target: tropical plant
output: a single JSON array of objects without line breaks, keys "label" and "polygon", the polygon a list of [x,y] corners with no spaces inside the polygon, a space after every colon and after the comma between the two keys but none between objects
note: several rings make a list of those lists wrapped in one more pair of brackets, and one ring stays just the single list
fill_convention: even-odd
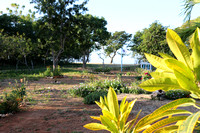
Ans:
[{"label": "tropical plant", "polygon": [[[151,114],[146,116],[136,123],[141,110],[138,113],[135,118],[127,122],[127,120],[136,101],[136,99],[128,103],[126,100],[126,97],[122,100],[120,106],[119,106],[117,97],[115,92],[111,87],[108,92],[107,97],[105,95],[104,98],[100,97],[100,102],[96,102],[96,103],[102,110],[102,115],[99,116],[101,117],[92,116],[90,117],[101,122],[101,124],[99,123],[91,123],[84,125],[85,128],[96,131],[97,130],[105,130],[109,131],[113,133],[137,133],[143,131],[143,133],[151,133],[157,130],[158,129],[161,131],[173,131],[177,129],[179,125],[175,125],[169,126],[168,123],[169,124],[176,122],[180,120],[181,121],[185,120],[188,117],[184,115],[174,116],[172,118],[172,115],[177,114],[192,114],[191,112],[184,110],[174,110],[178,107],[186,103],[188,104],[185,106],[195,105],[195,100],[191,99],[182,99],[176,100],[159,108]],[[167,127],[162,127],[165,126],[167,125]],[[165,117],[168,116],[170,117]]]},{"label": "tropical plant", "polygon": [[190,21],[192,10],[195,5],[200,3],[200,0],[184,0],[184,7],[183,14],[185,15],[185,19],[183,20],[187,21]]},{"label": "tropical plant", "polygon": [[93,92],[89,94],[85,97],[84,98],[83,102],[85,103],[83,104],[93,104],[96,102],[94,101],[99,101],[101,96],[102,96],[102,97],[107,95],[107,92],[105,91],[101,91],[97,92]]},{"label": "tropical plant", "polygon": [[[168,29],[167,34],[167,41],[169,46],[171,50],[174,54],[177,59],[174,58],[166,54],[162,53],[160,53],[160,54],[162,58],[159,57],[151,54],[145,54],[145,55],[147,59],[153,66],[157,68],[156,71],[151,73],[151,75],[153,78],[142,83],[139,86],[144,89],[148,91],[152,91],[159,90],[161,89],[165,91],[177,89],[184,90],[191,92],[190,96],[199,99],[200,97],[200,91],[199,87],[200,83],[200,72],[199,74],[200,68],[200,37],[199,39],[200,33],[199,28],[197,28],[191,40],[190,41],[190,47],[192,48],[192,52],[191,56],[189,51],[180,38],[177,33],[170,29]],[[200,116],[200,111],[196,112],[198,113],[194,113],[189,116],[185,121],[181,122],[179,123],[181,123],[178,128],[178,132],[185,132],[189,133],[194,131],[196,124],[198,127],[198,120]],[[200,108],[195,105],[194,106],[199,109],[200,109]],[[181,102],[185,102],[184,100]]]},{"label": "tropical plant", "polygon": [[21,79],[21,83],[20,85],[16,83],[16,85],[12,87],[9,88],[13,90],[10,92],[4,93],[2,97],[1,95],[0,102],[0,114],[4,114],[11,113],[19,111],[19,106],[23,100],[25,95],[26,95],[26,93],[25,80],[23,83],[23,79]]}]

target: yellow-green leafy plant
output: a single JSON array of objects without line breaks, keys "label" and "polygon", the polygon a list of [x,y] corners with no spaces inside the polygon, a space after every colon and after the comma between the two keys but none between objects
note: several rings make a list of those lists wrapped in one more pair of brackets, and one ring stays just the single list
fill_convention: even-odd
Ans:
[{"label": "yellow-green leafy plant", "polygon": [[[120,105],[119,107],[117,96],[113,88],[110,88],[108,92],[107,96],[108,97],[104,96],[104,100],[101,96],[100,101],[95,103],[102,109],[102,115],[99,116],[101,117],[91,116],[91,118],[92,118],[101,122],[102,123],[90,123],[85,125],[84,127],[88,129],[96,131],[99,130],[105,130],[109,131],[113,133],[140,133],[138,132],[150,133],[155,131],[159,128],[160,132],[167,131],[172,131],[177,130],[178,126],[178,123],[177,125],[167,126],[168,125],[175,122],[179,121],[183,121],[188,117],[184,115],[174,116],[171,115],[178,114],[192,114],[191,112],[184,110],[176,109],[177,107],[185,105],[186,106],[195,105],[195,100],[191,99],[192,98],[186,99],[182,99],[176,100],[159,108],[151,114],[146,116],[137,122],[138,117],[141,111],[140,109],[139,113],[135,116],[135,118],[127,122],[128,117],[131,112],[136,100],[134,100],[130,102],[126,101],[126,97],[122,100]],[[187,103],[187,105],[184,104]]]},{"label": "yellow-green leafy plant", "polygon": [[[192,51],[191,55],[189,50],[178,35],[177,33],[170,29],[168,29],[166,37],[167,39],[168,44],[171,50],[176,58],[174,58],[166,54],[162,53],[160,53],[160,57],[150,54],[145,54],[145,55],[147,59],[153,66],[157,68],[156,71],[151,73],[151,75],[153,78],[142,83],[139,86],[144,89],[148,91],[152,91],[159,90],[161,89],[166,91],[176,89],[180,89],[188,91],[192,92],[191,93],[191,97],[198,99],[200,98],[200,43],[200,32],[199,28],[197,28],[190,41],[190,46]],[[200,110],[199,112],[194,113],[187,117],[187,119],[183,121],[179,121],[177,125],[178,125],[176,132],[181,133],[192,133],[196,126],[198,126],[200,114]],[[184,102],[188,99],[184,99],[181,101],[186,103],[188,102]],[[200,109],[196,104],[193,105],[197,108]],[[169,129],[175,128],[173,124],[172,127],[168,128]]]}]

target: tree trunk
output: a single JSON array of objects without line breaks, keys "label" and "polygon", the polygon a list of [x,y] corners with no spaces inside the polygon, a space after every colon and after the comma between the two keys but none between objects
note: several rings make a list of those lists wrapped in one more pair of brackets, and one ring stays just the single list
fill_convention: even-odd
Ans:
[{"label": "tree trunk", "polygon": [[83,69],[86,69],[86,58],[84,54],[83,56],[83,60],[82,58],[83,62]]},{"label": "tree trunk", "polygon": [[24,63],[27,67],[30,71],[30,68],[29,68],[27,60],[26,55],[24,55]]},{"label": "tree trunk", "polygon": [[34,69],[34,65],[32,59],[31,61],[32,71]]},{"label": "tree trunk", "polygon": [[18,70],[18,68],[19,60],[17,60],[16,66],[16,70]]},{"label": "tree trunk", "polygon": [[112,56],[111,59],[110,64],[114,63],[113,62],[114,56]]},{"label": "tree trunk", "polygon": [[103,60],[102,58],[103,62],[103,68],[105,68],[104,58]]},{"label": "tree trunk", "polygon": [[54,51],[52,51],[53,63],[53,72],[56,68],[57,66],[57,62],[56,53],[55,55]]},{"label": "tree trunk", "polygon": [[53,71],[56,69],[57,65],[56,59],[54,55],[53,57]]}]

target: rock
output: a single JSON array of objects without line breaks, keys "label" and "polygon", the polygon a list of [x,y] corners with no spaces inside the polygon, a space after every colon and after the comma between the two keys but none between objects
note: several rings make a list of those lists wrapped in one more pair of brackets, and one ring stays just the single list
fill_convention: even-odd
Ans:
[{"label": "rock", "polygon": [[156,100],[154,99],[163,100],[165,99],[165,91],[161,90],[157,90],[157,91],[152,92],[151,96],[152,97],[150,98]]}]

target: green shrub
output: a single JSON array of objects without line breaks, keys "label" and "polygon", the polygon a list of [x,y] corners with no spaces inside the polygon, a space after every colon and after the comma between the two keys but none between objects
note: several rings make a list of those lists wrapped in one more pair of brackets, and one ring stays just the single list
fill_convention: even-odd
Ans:
[{"label": "green shrub", "polygon": [[129,89],[129,93],[134,94],[150,94],[151,92],[145,90],[137,86],[141,83],[139,82],[133,82],[130,87]]},{"label": "green shrub", "polygon": [[150,72],[144,72],[142,75],[141,80],[144,81],[145,81],[152,78],[150,74],[148,73]]},{"label": "green shrub", "polygon": [[85,97],[91,93],[93,92],[108,91],[108,90],[111,86],[115,91],[117,94],[122,93],[129,93],[129,90],[124,83],[120,80],[98,80],[98,81],[86,83],[81,85],[81,86],[68,90],[68,93],[73,96],[84,97]]},{"label": "green shrub", "polygon": [[12,91],[8,93],[3,93],[5,94],[1,97],[0,108],[0,114],[12,113],[15,112],[19,111],[19,106],[21,102],[22,102],[24,97],[26,94],[26,89],[24,84],[23,83],[20,85],[17,84],[16,86],[12,87],[13,90]]},{"label": "green shrub", "polygon": [[61,67],[58,65],[56,69],[53,71],[52,70],[50,66],[48,66],[46,70],[43,74],[45,74],[43,75],[47,77],[54,76],[61,76],[62,75],[61,71]]},{"label": "green shrub", "polygon": [[53,76],[61,76],[62,75],[61,70],[61,68],[58,64],[57,68],[53,71]]},{"label": "green shrub", "polygon": [[167,94],[165,94],[167,99],[169,99],[173,100],[181,98],[188,98],[190,94],[190,92],[189,91],[179,90],[170,90],[165,93]]},{"label": "green shrub", "polygon": [[53,75],[51,71],[51,69],[49,65],[44,73],[44,76],[49,77]]},{"label": "green shrub", "polygon": [[142,80],[142,76],[135,76],[134,78],[139,81]]},{"label": "green shrub", "polygon": [[97,72],[110,72],[111,69],[108,67],[103,68],[105,67],[103,67],[99,67],[101,68],[97,68],[92,71]]},{"label": "green shrub", "polygon": [[94,104],[96,100],[97,101],[100,101],[100,97],[103,97],[107,95],[107,92],[105,91],[100,91],[98,92],[93,92],[86,96],[86,98],[85,96],[83,101],[85,105],[86,104]]},{"label": "green shrub", "polygon": [[131,72],[127,72],[126,74],[127,76],[131,76],[133,74]]}]

